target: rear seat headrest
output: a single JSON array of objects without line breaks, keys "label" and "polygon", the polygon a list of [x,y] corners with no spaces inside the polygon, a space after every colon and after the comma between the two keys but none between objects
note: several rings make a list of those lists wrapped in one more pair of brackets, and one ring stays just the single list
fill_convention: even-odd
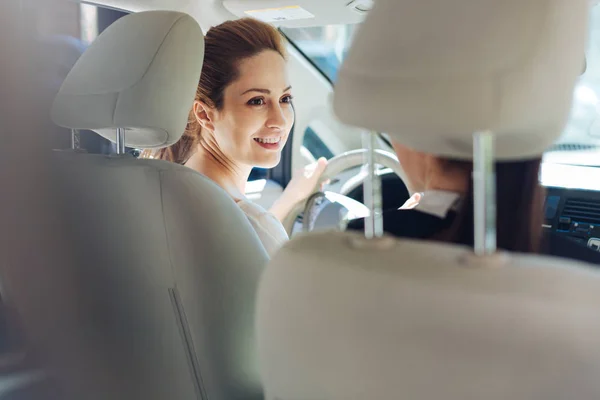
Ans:
[{"label": "rear seat headrest", "polygon": [[153,11],[132,14],[118,20],[99,36],[77,62],[65,80],[53,104],[52,117],[56,124],[67,128],[93,130],[109,140],[115,141],[115,128],[126,128],[126,146],[140,148],[161,148],[175,143],[184,132],[200,76],[204,52],[204,41],[202,32],[197,22],[187,14],[169,11]]},{"label": "rear seat headrest", "polygon": [[378,0],[355,36],[353,44],[340,70],[334,97],[334,109],[342,122],[390,134],[395,140],[417,150],[446,157],[464,159],[472,159],[472,133],[482,130],[491,130],[496,136],[496,158],[505,160],[537,157],[560,136],[569,115],[574,85],[581,71],[587,33],[589,0],[503,0]]}]

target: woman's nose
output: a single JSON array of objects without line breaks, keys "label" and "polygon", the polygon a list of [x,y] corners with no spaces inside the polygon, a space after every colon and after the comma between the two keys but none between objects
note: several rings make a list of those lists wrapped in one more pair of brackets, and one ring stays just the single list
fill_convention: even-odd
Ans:
[{"label": "woman's nose", "polygon": [[279,105],[271,107],[269,114],[269,118],[267,122],[267,127],[282,130],[286,127],[287,121],[284,109]]}]

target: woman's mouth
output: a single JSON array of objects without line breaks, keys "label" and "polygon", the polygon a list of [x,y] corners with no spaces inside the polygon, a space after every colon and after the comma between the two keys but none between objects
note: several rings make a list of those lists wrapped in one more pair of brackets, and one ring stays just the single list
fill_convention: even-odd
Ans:
[{"label": "woman's mouth", "polygon": [[253,138],[253,139],[257,144],[266,149],[271,150],[277,150],[280,148],[281,142],[282,137],[278,137],[274,138]]}]

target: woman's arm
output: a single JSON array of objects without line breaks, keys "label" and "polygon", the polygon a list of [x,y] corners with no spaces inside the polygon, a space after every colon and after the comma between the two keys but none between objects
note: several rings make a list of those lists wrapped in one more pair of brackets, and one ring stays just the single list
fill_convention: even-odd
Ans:
[{"label": "woman's arm", "polygon": [[289,214],[298,203],[305,200],[311,195],[327,165],[327,160],[321,157],[316,163],[308,165],[296,174],[291,180],[280,197],[275,202],[269,210],[279,221],[283,222],[284,218]]}]

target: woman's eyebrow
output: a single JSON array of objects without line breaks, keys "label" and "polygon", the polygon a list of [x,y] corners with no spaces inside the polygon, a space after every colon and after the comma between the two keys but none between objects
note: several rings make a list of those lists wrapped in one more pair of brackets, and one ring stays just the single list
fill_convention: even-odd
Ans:
[{"label": "woman's eyebrow", "polygon": [[[250,92],[256,92],[266,94],[271,94],[271,91],[267,89],[255,88],[251,88],[242,93],[242,95],[244,95]],[[283,92],[285,92],[291,89],[292,87],[293,86],[289,86],[282,91]]]},{"label": "woman's eyebrow", "polygon": [[266,89],[255,88],[251,88],[242,93],[242,95],[243,95],[250,92],[257,92],[265,94],[270,94],[271,92],[270,90]]}]

